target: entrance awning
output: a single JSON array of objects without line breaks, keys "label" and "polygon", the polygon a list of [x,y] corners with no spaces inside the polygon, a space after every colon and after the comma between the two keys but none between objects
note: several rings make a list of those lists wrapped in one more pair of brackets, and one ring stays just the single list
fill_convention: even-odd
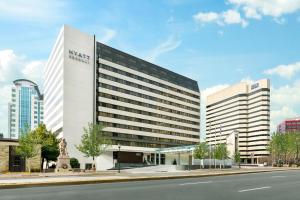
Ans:
[{"label": "entrance awning", "polygon": [[190,145],[186,146],[180,146],[174,147],[164,148],[156,149],[156,152],[159,153],[182,153],[194,151],[194,149],[195,149],[197,145]]}]

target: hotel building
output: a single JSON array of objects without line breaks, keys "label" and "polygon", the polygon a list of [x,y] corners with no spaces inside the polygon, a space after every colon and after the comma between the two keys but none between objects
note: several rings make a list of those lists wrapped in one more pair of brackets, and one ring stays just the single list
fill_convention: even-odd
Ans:
[{"label": "hotel building", "polygon": [[239,150],[241,157],[242,163],[261,163],[269,154],[267,147],[270,137],[270,81],[266,79],[262,79],[252,84],[240,83],[224,89],[213,94],[207,97],[206,112],[206,140],[209,144],[213,145],[221,143],[227,143],[227,139],[230,134],[234,132],[237,133],[238,145],[237,149]]},{"label": "hotel building", "polygon": [[[110,150],[97,158],[98,169],[108,169],[113,167],[116,161],[117,145],[121,145],[120,163],[142,163],[146,161],[152,163],[157,160],[155,153],[156,148],[172,147],[199,143],[200,125],[200,94],[197,82],[193,80],[128,54],[96,41],[96,37],[83,33],[66,25],[62,27],[46,66],[44,87],[45,93],[45,124],[50,129],[66,139],[70,156],[78,158],[82,168],[92,162],[83,156],[74,146],[80,143],[83,130],[89,123],[100,123],[105,126],[104,133],[111,140],[113,144]],[[167,159],[162,155],[160,163],[166,163]]]},{"label": "hotel building", "polygon": [[43,123],[43,96],[40,92],[37,84],[29,80],[23,79],[20,79],[13,81],[13,85],[11,91],[11,101],[8,105],[8,132],[9,138],[14,139],[18,139],[22,132],[27,130],[27,128],[32,129],[39,125],[39,124]]}]

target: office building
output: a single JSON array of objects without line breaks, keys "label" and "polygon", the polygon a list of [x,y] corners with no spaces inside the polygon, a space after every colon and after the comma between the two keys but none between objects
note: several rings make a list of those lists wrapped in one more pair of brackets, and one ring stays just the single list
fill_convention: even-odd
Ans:
[{"label": "office building", "polygon": [[[195,144],[199,143],[200,111],[200,94],[197,82],[193,80],[128,54],[96,41],[95,36],[89,35],[65,25],[61,30],[52,51],[46,66],[44,87],[45,95],[45,122],[47,127],[66,139],[70,156],[78,158],[83,168],[91,163],[90,159],[84,157],[74,146],[80,143],[83,130],[89,123],[102,123],[105,127],[104,132],[107,137],[112,140],[113,145],[109,151],[97,158],[99,169],[111,169],[116,162],[117,144],[121,145],[120,163],[139,163],[156,161],[155,150],[161,148]],[[167,162],[162,154],[161,163]]]},{"label": "office building", "polygon": [[14,139],[18,139],[21,134],[28,129],[32,129],[39,125],[39,124],[43,123],[43,96],[40,92],[37,84],[29,80],[23,79],[19,79],[14,81],[13,80],[13,85],[11,91],[11,102],[8,103],[8,128],[9,138]]},{"label": "office building", "polygon": [[252,84],[248,84],[243,82],[229,87],[215,93],[207,97],[206,112],[206,140],[209,144],[213,145],[221,143],[227,143],[227,137],[234,132],[238,134],[238,146],[237,148],[240,153],[242,162],[245,163],[260,163],[264,161],[269,154],[267,148],[270,137],[270,81],[266,79],[262,79]]},{"label": "office building", "polygon": [[300,132],[300,117],[296,118],[287,119],[280,123],[277,127],[277,132],[282,133],[296,132]]}]

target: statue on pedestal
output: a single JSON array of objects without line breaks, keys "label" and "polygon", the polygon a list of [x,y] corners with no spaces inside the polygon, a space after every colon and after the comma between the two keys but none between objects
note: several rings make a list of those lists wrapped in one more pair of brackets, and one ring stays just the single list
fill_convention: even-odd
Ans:
[{"label": "statue on pedestal", "polygon": [[56,172],[66,172],[71,170],[70,162],[70,158],[67,151],[67,143],[65,139],[66,138],[61,138],[59,143],[59,147],[60,155],[58,157],[56,169]]},{"label": "statue on pedestal", "polygon": [[65,138],[61,138],[59,143],[59,147],[60,153],[59,157],[64,156],[68,156],[67,147],[66,149],[67,145]]}]

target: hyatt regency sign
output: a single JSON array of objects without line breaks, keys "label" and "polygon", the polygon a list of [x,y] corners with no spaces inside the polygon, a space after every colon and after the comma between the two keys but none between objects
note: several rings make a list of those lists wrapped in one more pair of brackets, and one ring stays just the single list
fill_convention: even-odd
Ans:
[{"label": "hyatt regency sign", "polygon": [[90,56],[86,54],[80,53],[74,50],[69,50],[69,58],[77,61],[89,64],[90,60]]}]

